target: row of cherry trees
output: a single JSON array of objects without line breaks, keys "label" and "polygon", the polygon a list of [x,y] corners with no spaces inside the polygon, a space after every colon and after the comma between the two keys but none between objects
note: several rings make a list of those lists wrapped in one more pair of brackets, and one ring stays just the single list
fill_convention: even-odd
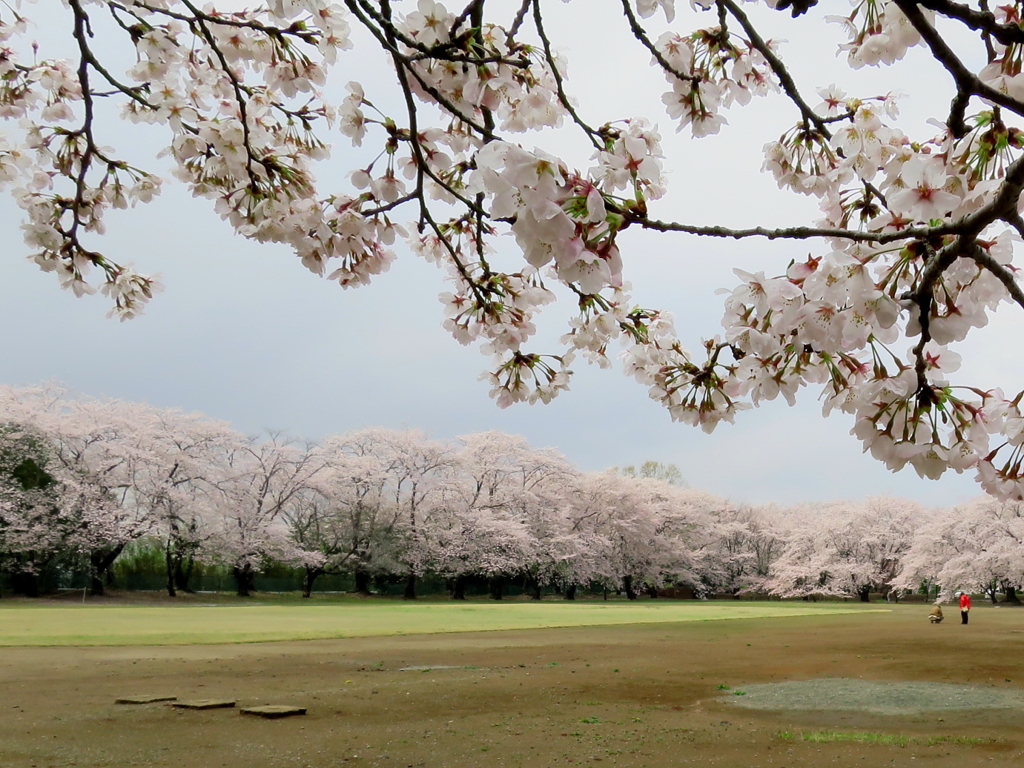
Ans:
[{"label": "row of cherry trees", "polygon": [[122,401],[72,397],[55,387],[0,388],[0,569],[7,572],[17,591],[33,594],[40,571],[69,563],[91,572],[94,591],[102,591],[102,577],[130,543],[143,539],[161,542],[170,594],[187,588],[192,563],[214,563],[230,569],[243,596],[254,590],[257,573],[270,561],[301,569],[307,596],[321,574],[353,575],[357,591],[368,591],[373,576],[403,577],[407,597],[415,597],[417,579],[427,573],[446,579],[455,598],[463,597],[467,580],[486,578],[498,589],[503,579],[523,579],[538,598],[543,587],[556,587],[572,599],[578,587],[597,584],[629,594],[664,585],[687,585],[699,594],[753,590],[785,596],[837,595],[866,597],[872,591],[915,591],[922,585],[1006,592],[1012,600],[1024,577],[1024,524],[1019,505],[984,501],[951,510],[924,511],[910,502],[888,498],[789,508],[732,505],[724,499],[674,483],[672,473],[645,466],[638,472],[581,473],[554,450],[532,448],[520,437],[493,432],[468,435],[451,442],[433,441],[419,432],[367,429],[303,444],[275,432],[247,438],[226,424],[198,415]]}]

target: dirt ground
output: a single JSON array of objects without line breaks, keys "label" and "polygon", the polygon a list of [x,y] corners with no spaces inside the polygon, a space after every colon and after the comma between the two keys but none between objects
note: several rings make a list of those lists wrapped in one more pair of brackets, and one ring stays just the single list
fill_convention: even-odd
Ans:
[{"label": "dirt ground", "polygon": [[[542,766],[587,763],[621,766],[729,766],[785,768],[832,766],[1019,766],[1024,764],[1024,713],[1016,709],[863,711],[836,709],[764,710],[736,706],[744,685],[831,678],[964,684],[1024,693],[1024,609],[976,608],[970,625],[928,625],[926,606],[898,606],[892,613],[586,628],[214,646],[123,648],[7,648],[0,651],[0,767],[9,768],[140,766],[214,768],[441,768],[447,766]],[[164,704],[117,705],[115,698],[141,694],[234,699],[240,705],[293,704],[309,708],[307,716],[271,721],[240,715],[237,710],[181,711]],[[805,734],[865,734],[856,741],[808,741]],[[888,736],[900,736],[901,744],[884,743]]]}]

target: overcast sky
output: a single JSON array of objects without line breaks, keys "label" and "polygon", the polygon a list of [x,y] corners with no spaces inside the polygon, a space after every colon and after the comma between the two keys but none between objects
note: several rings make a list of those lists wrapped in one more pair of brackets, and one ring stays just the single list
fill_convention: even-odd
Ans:
[{"label": "overcast sky", "polygon": [[[804,390],[796,408],[780,400],[739,416],[737,425],[722,425],[712,436],[676,423],[618,368],[602,372],[578,360],[572,389],[547,406],[495,407],[478,377],[490,361],[473,347],[461,347],[442,330],[438,293],[447,289],[441,272],[403,249],[392,270],[367,287],[345,291],[308,273],[286,249],[236,239],[205,202],[193,200],[181,186],[170,184],[152,205],[110,215],[101,249],[144,272],[161,272],[166,288],[139,319],[124,323],[106,319],[107,304],[101,296],[76,299],[26,260],[19,230],[20,213],[7,198],[0,199],[0,384],[25,385],[51,379],[79,391],[207,413],[250,433],[269,426],[312,438],[371,425],[419,428],[439,439],[491,428],[524,435],[536,446],[554,446],[584,470],[656,460],[678,465],[689,484],[744,502],[826,500],[888,493],[910,497],[930,505],[954,503],[978,494],[971,477],[950,475],[937,482],[921,480],[910,470],[894,475],[862,453],[845,414],[822,419],[816,390]],[[770,177],[760,173],[761,147],[795,122],[794,110],[778,97],[728,112],[730,124],[719,136],[695,142],[675,131],[659,102],[665,81],[648,67],[648,57],[627,47],[626,30],[614,0],[577,0],[551,4],[553,35],[570,59],[570,86],[591,124],[644,113],[661,126],[669,161],[671,194],[651,212],[657,218],[732,225],[808,223],[816,216],[816,202],[778,191]],[[722,242],[628,232],[620,243],[637,304],[671,310],[684,343],[696,350],[701,339],[721,332],[721,299],[714,290],[735,285],[734,267],[780,274],[788,261],[823,249],[818,243]],[[813,88],[836,82],[865,97],[897,88],[913,95],[904,101],[907,131],[920,140],[933,134],[923,121],[942,115],[950,97],[948,77],[920,50],[892,70],[849,72],[835,58],[839,29],[821,24],[823,13],[849,13],[847,3],[826,0],[824,10],[796,22],[764,9],[788,42],[782,49],[813,105]],[[977,338],[956,347],[966,358],[960,381],[1010,390],[1024,383],[1024,366],[1007,352],[1016,347],[1018,317],[1006,309]],[[370,56],[344,56],[332,87],[356,78],[364,82],[370,99],[387,105]],[[577,136],[515,137],[528,147],[552,148],[586,165]],[[344,173],[353,163],[338,136],[335,159],[319,173],[326,189],[348,190]],[[550,341],[562,333],[565,311],[555,309],[542,324],[536,351],[556,351]],[[112,125],[104,140],[124,152],[150,147],[128,128]],[[697,27],[685,3],[680,3],[677,31]],[[58,37],[65,18],[39,33]],[[57,0],[41,0],[38,9],[53,10]],[[600,42],[585,46],[589,32]]]}]

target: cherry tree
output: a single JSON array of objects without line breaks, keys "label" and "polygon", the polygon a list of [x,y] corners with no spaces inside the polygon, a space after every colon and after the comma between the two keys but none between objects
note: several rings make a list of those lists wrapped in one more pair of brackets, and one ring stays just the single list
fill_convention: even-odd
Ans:
[{"label": "cherry tree", "polygon": [[454,454],[449,479],[439,487],[427,527],[422,530],[433,570],[449,579],[455,599],[464,597],[464,582],[467,577],[477,576],[489,579],[492,596],[500,600],[504,579],[521,574],[533,581],[535,597],[541,583],[546,579],[542,540],[553,533],[550,492],[554,483],[572,473],[563,458],[553,451],[532,449],[523,437],[491,431],[461,436],[459,449]]},{"label": "cherry tree", "polygon": [[390,478],[389,487],[395,510],[404,518],[399,528],[403,534],[396,556],[406,572],[405,599],[416,598],[416,580],[425,570],[429,557],[429,545],[424,538],[429,515],[435,501],[439,500],[444,485],[451,477],[458,464],[453,446],[429,439],[422,432],[408,430],[401,432],[390,432],[384,441],[390,453],[389,472]]},{"label": "cherry tree", "polygon": [[272,433],[267,435],[242,439],[233,445],[225,458],[223,474],[215,479],[213,485],[220,511],[210,536],[208,549],[212,557],[230,567],[239,596],[248,597],[255,588],[255,577],[269,558],[301,564],[309,555],[289,537],[285,513],[290,506],[297,504],[317,473],[324,467],[324,461],[314,446],[297,444],[281,434]]},{"label": "cherry tree", "polygon": [[68,469],[55,458],[53,447],[45,435],[30,427],[7,424],[0,426],[0,572],[10,573],[14,591],[33,597],[39,594],[39,576],[54,565],[77,566],[76,560],[104,543],[109,532],[110,510],[113,504],[102,488]]},{"label": "cherry tree", "polygon": [[312,480],[309,490],[285,514],[295,542],[319,556],[304,564],[306,576],[303,591],[308,596],[315,578],[322,574],[346,572],[354,576],[357,593],[370,594],[370,576],[406,570],[406,598],[415,597],[415,578],[423,570],[424,552],[422,533],[424,508],[436,489],[437,477],[450,463],[451,447],[427,439],[420,433],[372,428],[324,439],[319,452],[323,466]]},{"label": "cherry tree", "polygon": [[139,404],[120,404],[123,416],[134,428],[136,438],[130,448],[130,461],[126,479],[135,505],[147,511],[154,528],[150,533],[160,536],[163,542],[168,594],[173,597],[180,591],[190,591],[189,580],[195,563],[211,536],[219,513],[220,496],[214,490],[215,484],[224,477],[226,457],[244,438],[223,422],[214,421],[199,414],[187,414],[169,409],[157,409]]},{"label": "cherry tree", "polygon": [[594,564],[598,581],[610,588],[624,591],[629,599],[636,599],[641,588],[656,589],[667,575],[692,582],[696,578],[686,543],[669,530],[673,527],[682,529],[685,525],[672,498],[673,487],[653,479],[619,475],[609,472],[586,474],[580,485],[579,508],[573,515],[578,520],[588,520],[605,544]]},{"label": "cherry tree", "polygon": [[786,535],[783,510],[769,506],[729,506],[721,506],[713,516],[713,527],[706,535],[706,542],[699,552],[702,584],[711,592],[730,592],[737,596],[743,591],[765,592],[765,585],[785,545]]},{"label": "cherry tree", "polygon": [[103,578],[126,545],[151,531],[153,524],[148,508],[137,503],[129,480],[138,450],[138,432],[129,405],[118,401],[71,397],[59,387],[46,386],[20,389],[4,388],[0,393],[0,408],[9,422],[31,430],[44,437],[52,465],[60,468],[65,479],[73,478],[81,498],[88,499],[88,516],[81,521],[78,548],[89,564],[92,591],[99,594],[104,591]]},{"label": "cherry tree", "polygon": [[866,603],[872,590],[888,595],[898,583],[904,561],[922,517],[922,511],[915,503],[900,499],[882,497],[860,502],[844,501],[817,507],[804,507],[791,512],[788,540],[774,567],[767,585],[771,591],[784,596],[834,595],[857,598]]},{"label": "cherry tree", "polygon": [[531,546],[522,550],[524,559],[518,569],[534,599],[540,599],[542,587],[551,585],[561,587],[557,574],[561,564],[576,554],[577,541],[569,528],[567,515],[566,490],[575,484],[576,472],[561,454],[551,449],[532,448],[522,437],[493,432],[487,432],[462,437],[463,449],[460,453],[460,471],[467,475],[473,495],[472,505],[508,516],[510,520],[522,526]]},{"label": "cherry tree", "polygon": [[[87,486],[95,508],[87,527],[81,520],[77,527],[90,530],[92,544],[84,554],[89,558],[93,592],[103,592],[103,578],[127,544],[146,535],[163,538],[170,594],[187,587],[186,574],[215,513],[209,492],[225,453],[244,438],[225,424],[198,414],[187,414],[142,403],[75,396],[56,386],[18,389],[6,388],[0,393],[0,411],[5,419],[36,432],[42,456],[47,456],[46,476],[60,471],[60,507],[74,498],[69,489],[76,484],[84,494]],[[53,520],[55,531],[61,527]]]},{"label": "cherry tree", "polygon": [[987,593],[995,603],[997,592],[1004,592],[1007,603],[1019,603],[1017,592],[1024,584],[1024,510],[1018,502],[1000,503],[983,497],[968,504],[936,510],[929,520],[917,528],[899,584],[907,589],[938,587],[940,596],[948,598],[957,590]]},{"label": "cherry tree", "polygon": [[[278,0],[251,8],[198,6],[188,0],[68,0],[0,10],[0,113],[9,128],[0,138],[0,180],[23,210],[30,258],[77,295],[101,290],[122,320],[138,314],[160,286],[99,244],[108,211],[152,202],[164,183],[153,163],[133,156],[131,146],[109,147],[111,113],[161,134],[171,175],[203,199],[243,238],[288,245],[305,268],[347,288],[368,283],[396,260],[399,239],[444,270],[452,286],[442,297],[445,328],[462,344],[477,344],[494,358],[487,374],[498,405],[549,400],[568,388],[575,357],[608,367],[619,343],[624,366],[675,419],[710,430],[745,409],[816,385],[829,411],[851,413],[864,448],[895,471],[909,464],[924,477],[971,470],[986,491],[1004,499],[1023,499],[1021,396],[990,383],[953,383],[961,358],[950,347],[981,327],[1001,303],[1024,304],[1013,260],[1024,226],[1018,210],[1024,181],[1021,6],[947,0],[829,0],[829,34],[850,69],[878,68],[878,88],[852,93],[787,66],[787,47],[758,30],[794,25],[795,37],[807,36],[810,20],[791,21],[815,2],[695,0],[684,10],[673,0],[602,0],[622,13],[621,21],[571,43],[648,56],[664,95],[646,116],[620,114],[613,103],[580,103],[585,75],[576,80],[550,21],[549,0],[436,2],[432,0]],[[739,228],[675,219],[667,208],[666,150],[653,118],[728,153],[727,118],[757,96],[780,100],[791,109],[792,123],[765,134],[764,167],[783,191],[817,199],[821,216],[805,226],[779,227],[756,221]],[[633,297],[627,277],[637,230],[706,238],[796,240],[788,262],[746,273],[725,299],[724,330],[684,344],[669,314]],[[945,88],[950,105],[925,132],[900,119],[898,95],[884,85],[912,47],[931,56],[914,78],[928,88]],[[531,347],[541,309],[555,301],[574,308],[560,347],[544,353]],[[344,189],[323,189],[316,177],[332,153],[349,172]],[[36,45],[34,24],[68,31],[74,44],[69,52]],[[342,86],[334,79],[366,60],[388,76]],[[498,246],[507,233],[516,248]]]}]

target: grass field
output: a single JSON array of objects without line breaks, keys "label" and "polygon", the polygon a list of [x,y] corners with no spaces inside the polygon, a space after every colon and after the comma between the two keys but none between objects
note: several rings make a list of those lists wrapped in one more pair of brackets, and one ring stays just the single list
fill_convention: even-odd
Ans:
[{"label": "grass field", "polygon": [[[1024,764],[1024,730],[1020,706],[951,706],[913,691],[952,686],[988,698],[1024,699],[1024,609],[976,607],[968,627],[955,622],[930,625],[926,605],[757,603],[593,602],[426,602],[260,597],[254,602],[203,595],[177,601],[113,595],[104,606],[74,605],[66,600],[4,600],[0,608],[1,640],[67,645],[5,646],[0,653],[0,768],[575,768],[583,763],[594,768],[975,768],[1018,768]],[[186,712],[164,703],[130,706],[114,703],[120,697],[142,694],[236,701],[237,708]],[[239,714],[238,708],[258,704],[288,704],[308,708],[306,716],[268,722]],[[839,693],[869,684],[903,690],[899,702],[887,695],[885,711]],[[780,683],[797,683],[811,698],[795,709]],[[364,636],[266,643],[230,640],[360,634]],[[772,708],[746,706],[766,688],[777,701]]]},{"label": "grass field", "polygon": [[411,603],[384,600],[342,604],[138,606],[83,606],[61,603],[36,607],[20,603],[0,604],[0,646],[132,646],[210,644],[531,629],[750,619],[842,614],[887,609],[839,603],[779,603],[609,602]]}]

